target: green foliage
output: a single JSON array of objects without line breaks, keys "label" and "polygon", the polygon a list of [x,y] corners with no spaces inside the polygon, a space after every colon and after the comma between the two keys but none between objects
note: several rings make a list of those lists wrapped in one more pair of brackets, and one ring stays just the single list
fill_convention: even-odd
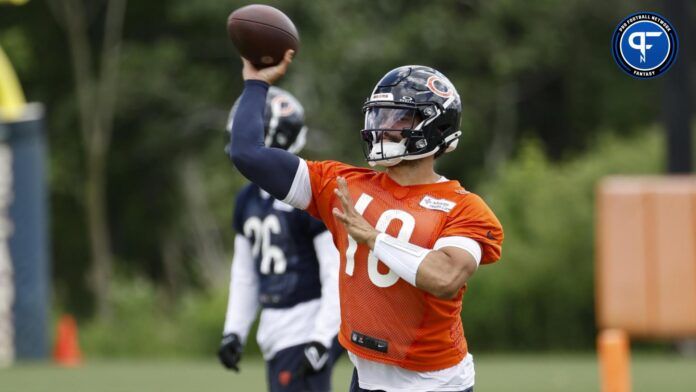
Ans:
[{"label": "green foliage", "polygon": [[87,322],[80,330],[80,339],[87,356],[92,357],[166,357],[195,356],[208,357],[213,356],[219,345],[226,306],[227,296],[224,292],[208,293],[190,290],[182,295],[177,295],[173,301],[151,283],[141,279],[119,280],[115,282],[112,299],[114,307],[114,314],[111,320]]},{"label": "green foliage", "polygon": [[593,293],[594,233],[594,192],[597,181],[605,175],[658,173],[663,165],[663,147],[658,130],[651,130],[640,136],[631,138],[602,137],[597,141],[597,149],[559,165],[551,164],[535,142],[526,142],[518,157],[504,166],[497,177],[484,182],[480,191],[504,225],[505,237],[501,262],[488,266],[482,266],[470,282],[462,314],[468,338],[473,348],[504,349],[553,348],[557,349],[592,348],[595,331]]}]

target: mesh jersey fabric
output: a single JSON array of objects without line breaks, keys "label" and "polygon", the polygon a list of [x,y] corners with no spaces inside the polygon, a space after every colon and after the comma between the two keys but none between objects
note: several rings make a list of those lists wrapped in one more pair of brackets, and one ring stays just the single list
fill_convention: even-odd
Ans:
[{"label": "mesh jersey fabric", "polygon": [[342,345],[359,357],[416,371],[433,371],[453,366],[460,362],[468,352],[460,315],[465,285],[453,299],[440,299],[401,280],[373,256],[365,244],[357,246],[331,212],[334,207],[341,209],[340,203],[334,193],[336,178],[340,176],[346,179],[352,200],[368,222],[379,230],[422,247],[431,248],[440,237],[463,236],[476,240],[482,247],[482,264],[492,263],[500,258],[503,235],[502,226],[491,210],[480,197],[467,191],[456,181],[402,187],[384,173],[365,168],[359,168],[334,161],[307,161],[312,192],[312,198],[306,211],[322,220],[330,231],[341,257],[339,280],[342,319],[339,339]]}]

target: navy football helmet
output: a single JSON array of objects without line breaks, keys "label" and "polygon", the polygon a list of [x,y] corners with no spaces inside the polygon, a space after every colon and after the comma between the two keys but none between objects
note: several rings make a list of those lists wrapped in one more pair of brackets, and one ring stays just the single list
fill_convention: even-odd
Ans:
[{"label": "navy football helmet", "polygon": [[461,135],[459,128],[461,119],[461,103],[460,98],[453,84],[440,72],[430,67],[414,65],[408,65],[391,70],[378,82],[363,107],[365,118],[364,128],[361,132],[366,160],[372,165],[393,166],[404,160],[414,160],[433,155],[437,158],[444,153],[452,151],[457,147],[458,139]]},{"label": "navy football helmet", "polygon": [[[304,123],[304,108],[296,98],[287,91],[277,87],[271,86],[268,91],[264,116],[264,123],[265,145],[269,147],[281,148],[295,154],[299,153],[305,145],[307,128]],[[239,102],[239,98],[233,106],[229,115],[227,127],[227,132],[231,132],[234,117]]]}]

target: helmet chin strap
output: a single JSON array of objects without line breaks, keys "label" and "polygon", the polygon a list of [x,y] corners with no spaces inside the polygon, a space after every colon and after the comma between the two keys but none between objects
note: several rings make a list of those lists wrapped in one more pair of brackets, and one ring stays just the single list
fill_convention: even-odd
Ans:
[{"label": "helmet chin strap", "polygon": [[390,167],[394,166],[401,162],[403,158],[398,158],[386,159],[375,161],[368,161],[369,165],[373,167],[377,166]]}]

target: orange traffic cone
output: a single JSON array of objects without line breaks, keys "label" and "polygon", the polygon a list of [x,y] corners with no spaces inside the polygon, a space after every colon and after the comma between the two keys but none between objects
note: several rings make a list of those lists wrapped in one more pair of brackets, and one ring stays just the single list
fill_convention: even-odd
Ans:
[{"label": "orange traffic cone", "polygon": [[600,370],[601,392],[631,392],[630,358],[630,341],[626,332],[616,329],[608,329],[600,332],[597,340]]},{"label": "orange traffic cone", "polygon": [[58,322],[56,340],[53,356],[56,363],[62,366],[74,367],[80,365],[82,361],[82,355],[79,346],[77,325],[74,318],[69,315],[63,315]]}]

